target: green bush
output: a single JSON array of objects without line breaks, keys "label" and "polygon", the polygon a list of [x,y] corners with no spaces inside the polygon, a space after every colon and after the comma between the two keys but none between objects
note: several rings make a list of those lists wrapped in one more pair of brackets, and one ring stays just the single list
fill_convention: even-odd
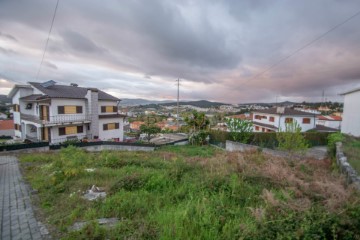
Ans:
[{"label": "green bush", "polygon": [[282,150],[285,150],[291,152],[298,152],[303,151],[308,148],[308,145],[306,140],[301,132],[301,127],[296,121],[292,123],[287,123],[284,131],[277,132],[276,137],[276,138],[279,143],[278,148]]}]

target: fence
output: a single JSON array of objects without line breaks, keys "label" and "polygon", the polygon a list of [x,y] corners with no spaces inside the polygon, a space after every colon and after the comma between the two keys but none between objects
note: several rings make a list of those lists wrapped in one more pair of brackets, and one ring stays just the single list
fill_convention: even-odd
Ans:
[{"label": "fence", "polygon": [[49,143],[47,142],[35,142],[37,143],[20,144],[2,145],[0,145],[0,152],[7,151],[21,150],[26,149],[33,149],[47,147],[49,146]]}]

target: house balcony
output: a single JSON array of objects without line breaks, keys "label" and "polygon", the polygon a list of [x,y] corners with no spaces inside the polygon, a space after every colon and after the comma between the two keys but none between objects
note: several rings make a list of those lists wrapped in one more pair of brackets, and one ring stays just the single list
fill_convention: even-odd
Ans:
[{"label": "house balcony", "polygon": [[83,123],[90,122],[91,120],[90,115],[84,114],[65,114],[54,116],[40,116],[25,114],[21,113],[21,119],[24,120],[47,126],[56,125],[63,125],[79,123]]}]

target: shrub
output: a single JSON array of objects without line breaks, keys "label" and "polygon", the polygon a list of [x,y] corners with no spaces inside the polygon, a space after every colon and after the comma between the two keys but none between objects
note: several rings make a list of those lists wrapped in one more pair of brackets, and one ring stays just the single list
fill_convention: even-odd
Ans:
[{"label": "shrub", "polygon": [[238,119],[232,118],[228,118],[226,121],[227,126],[230,131],[230,137],[231,135],[233,141],[239,141],[237,142],[247,143],[252,133],[253,127],[252,123],[251,121]]},{"label": "shrub", "polygon": [[280,130],[276,135],[277,140],[279,143],[279,149],[285,150],[291,152],[303,151],[304,150],[308,148],[308,145],[304,137],[301,132],[301,128],[299,124],[295,121],[292,123],[287,123],[284,132],[281,132],[281,129]]}]

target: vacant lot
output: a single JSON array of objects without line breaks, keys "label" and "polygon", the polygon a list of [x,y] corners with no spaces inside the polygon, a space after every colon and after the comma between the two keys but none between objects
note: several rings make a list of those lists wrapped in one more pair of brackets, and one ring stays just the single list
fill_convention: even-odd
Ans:
[{"label": "vacant lot", "polygon": [[[56,230],[52,232],[55,238],[74,239],[257,239],[360,239],[360,211],[359,196],[349,188],[344,187],[342,177],[331,171],[331,161],[310,160],[294,162],[288,159],[273,158],[256,152],[244,154],[236,153],[228,153],[209,147],[180,146],[163,148],[154,152],[113,152],[87,153],[72,146],[57,153],[23,155],[20,160],[26,176],[33,188],[38,190],[39,204],[48,221]],[[82,198],[83,193],[94,184],[105,189],[108,195],[104,200],[90,202]],[[115,226],[107,228],[98,225],[94,219],[117,217],[121,221]],[[67,229],[77,221],[90,221],[81,231],[72,232]],[[93,173],[85,170],[89,168],[94,168]]]},{"label": "vacant lot", "polygon": [[360,174],[360,139],[348,136],[346,136],[344,142],[344,152],[347,157],[349,162],[354,169]]}]

